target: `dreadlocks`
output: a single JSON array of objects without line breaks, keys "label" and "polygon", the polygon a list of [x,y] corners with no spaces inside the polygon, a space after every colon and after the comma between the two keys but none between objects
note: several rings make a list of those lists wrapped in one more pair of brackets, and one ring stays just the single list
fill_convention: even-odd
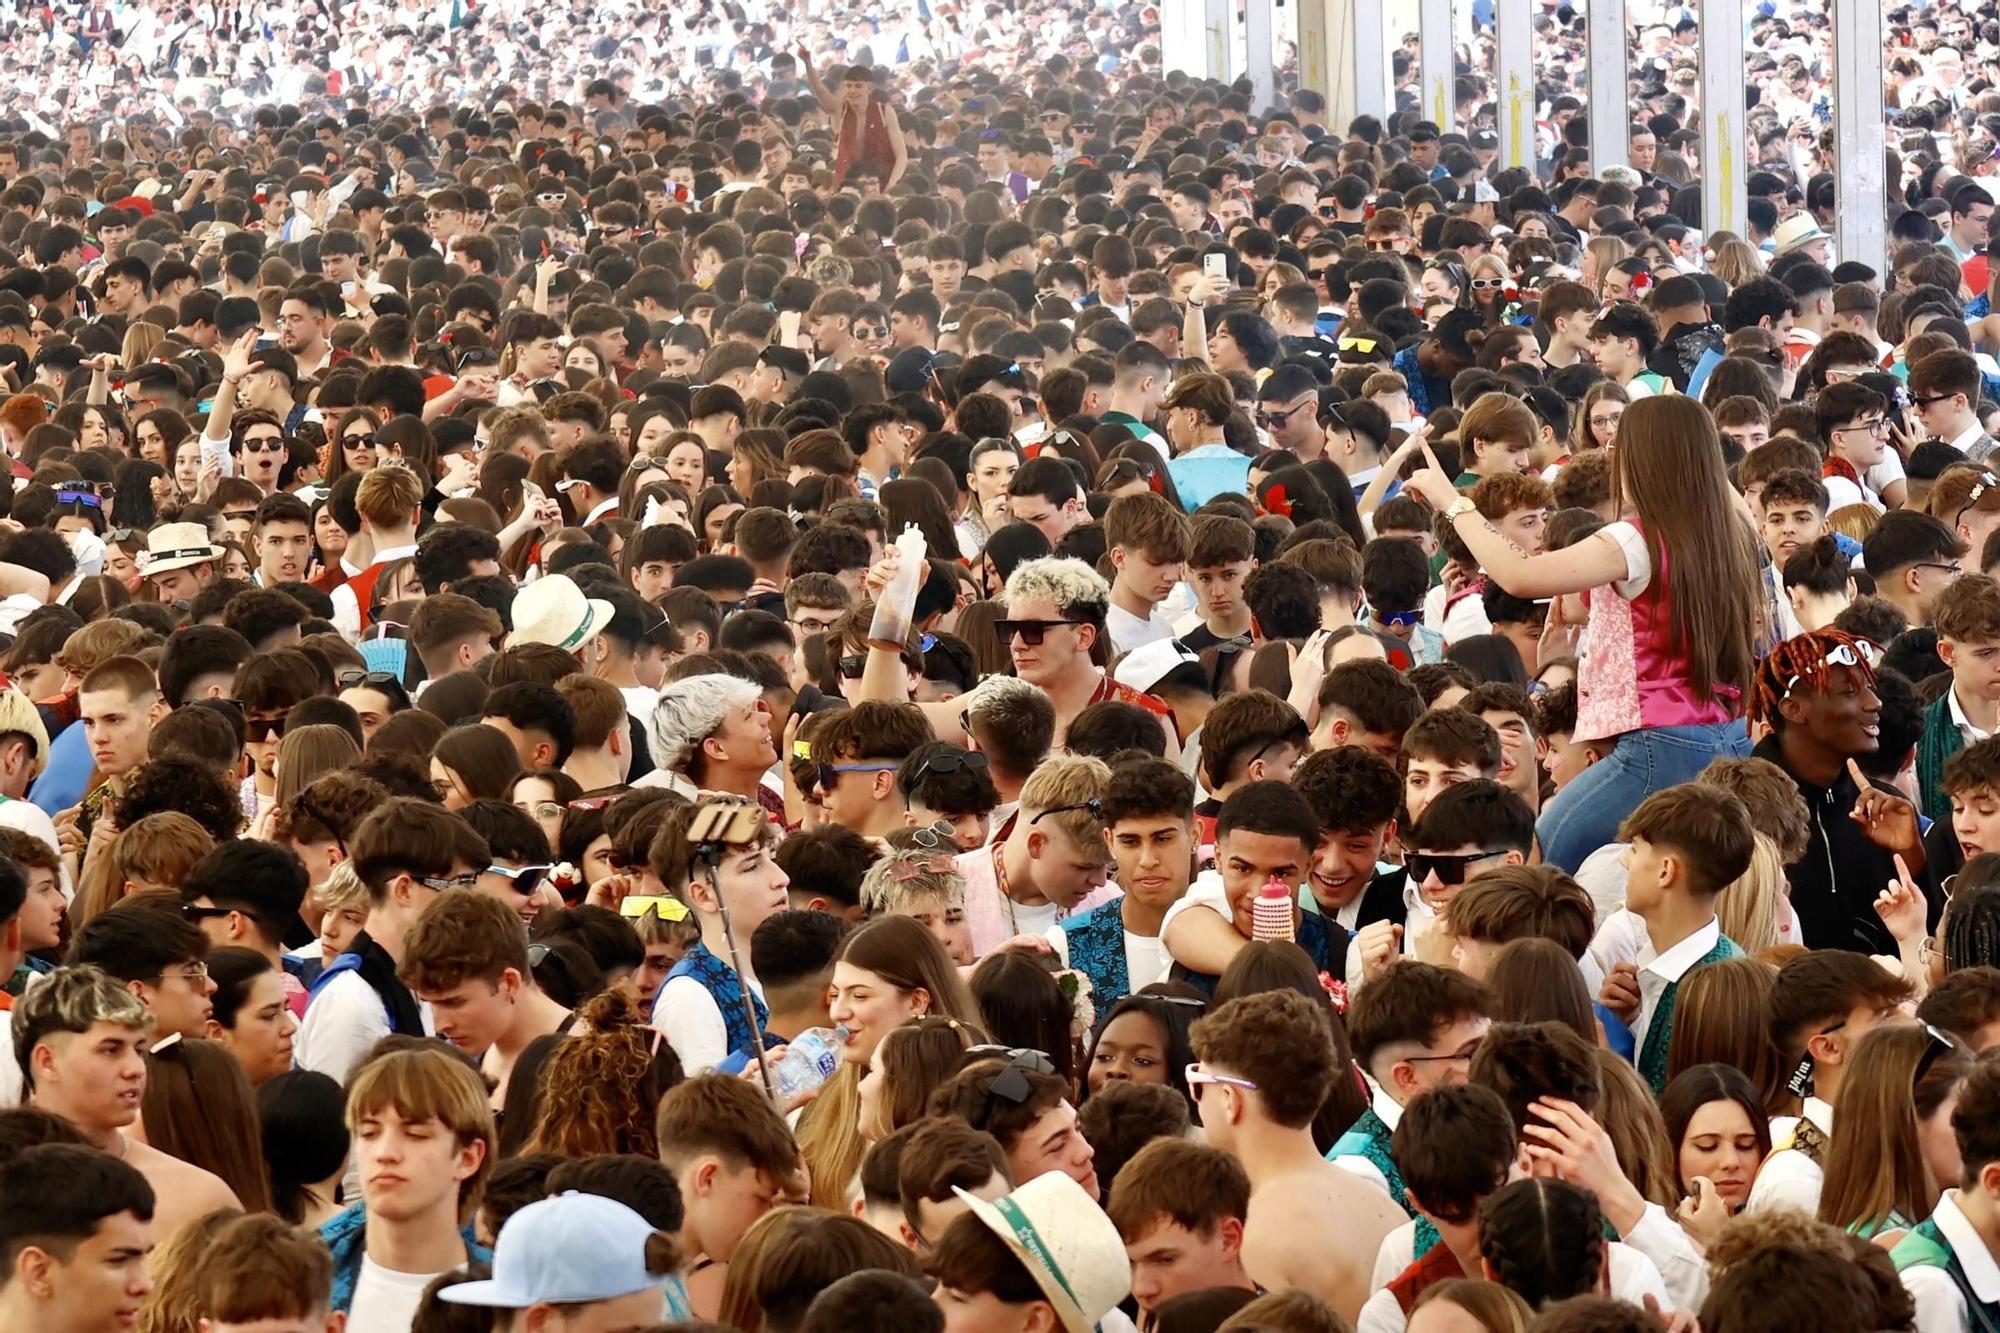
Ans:
[{"label": "dreadlocks", "polygon": [[1829,628],[1801,634],[1776,645],[1760,664],[1754,682],[1749,711],[1752,720],[1779,724],[1779,703],[1800,684],[1814,690],[1824,690],[1830,681],[1832,668],[1825,659],[1842,647],[1849,649],[1858,664],[1852,668],[1866,685],[1874,686],[1873,644],[1849,633]]}]

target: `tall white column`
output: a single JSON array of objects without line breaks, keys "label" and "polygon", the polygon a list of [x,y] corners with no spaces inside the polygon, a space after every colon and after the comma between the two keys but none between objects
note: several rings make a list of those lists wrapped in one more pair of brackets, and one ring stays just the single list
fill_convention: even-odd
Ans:
[{"label": "tall white column", "polygon": [[1202,6],[1206,55],[1205,77],[1217,80],[1230,80],[1234,73],[1235,27],[1233,7],[1229,0],[1199,0]]},{"label": "tall white column", "polygon": [[1437,124],[1441,131],[1452,131],[1455,106],[1455,41],[1452,24],[1452,0],[1420,0],[1419,19],[1422,117]]},{"label": "tall white column", "polygon": [[[1743,0],[1702,0],[1700,11],[1700,52],[1702,146],[1701,155],[1702,214],[1705,231],[1729,230],[1741,236],[1745,228],[1747,168],[1744,127],[1745,87]],[[1875,168],[1879,178],[1881,163],[1879,150]]]},{"label": "tall white column", "polygon": [[1596,168],[1628,161],[1630,124],[1632,113],[1628,86],[1631,37],[1627,24],[1626,0],[1587,0],[1586,33],[1588,59],[1587,84],[1587,119],[1592,167]]},{"label": "tall white column", "polygon": [[1495,11],[1496,33],[1496,75],[1495,79],[1499,152],[1495,165],[1499,168],[1519,166],[1532,168],[1536,154],[1536,114],[1537,102],[1532,29],[1534,7],[1530,0],[1497,0]]},{"label": "tall white column", "polygon": [[1245,0],[1246,72],[1251,82],[1251,105],[1253,114],[1261,115],[1271,109],[1275,99],[1275,80],[1273,46],[1274,18],[1274,0]]},{"label": "tall white column", "polygon": [[1887,271],[1886,169],[1881,0],[1840,0],[1832,5],[1835,73],[1833,95],[1836,173],[1836,249],[1838,258],[1866,263],[1880,274]]},{"label": "tall white column", "polygon": [[1208,77],[1207,44],[1204,29],[1205,12],[1202,0],[1159,0],[1163,73],[1178,71],[1197,77]]}]

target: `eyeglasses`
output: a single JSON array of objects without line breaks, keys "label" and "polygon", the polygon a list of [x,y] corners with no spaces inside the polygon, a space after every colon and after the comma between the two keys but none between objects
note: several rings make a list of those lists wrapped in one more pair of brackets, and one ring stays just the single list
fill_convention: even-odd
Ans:
[{"label": "eyeglasses", "polygon": [[[221,919],[235,914],[237,909],[218,907],[204,907],[191,903],[183,903],[180,908],[183,919],[194,922],[210,919]],[[245,915],[254,915],[246,912]]]},{"label": "eyeglasses", "polygon": [[1913,397],[1912,402],[1918,408],[1926,408],[1933,404],[1946,401],[1959,396],[1956,392],[1942,394]]},{"label": "eyeglasses", "polygon": [[1038,813],[1029,822],[1030,826],[1037,824],[1046,818],[1056,815],[1078,811],[1088,811],[1093,819],[1102,820],[1102,803],[1099,798],[1093,797],[1085,801],[1049,808]]},{"label": "eyeglasses", "polygon": [[1607,430],[1615,428],[1619,423],[1622,417],[1622,412],[1605,415],[1592,414],[1588,418],[1589,426],[1599,430]]},{"label": "eyeglasses", "polygon": [[1373,238],[1365,241],[1366,247],[1372,251],[1382,252],[1394,250],[1400,245],[1407,243],[1408,237],[1399,236],[1392,238]]},{"label": "eyeglasses", "polygon": [[468,872],[463,874],[445,877],[419,876],[412,877],[420,884],[440,892],[458,889],[471,889],[476,886],[480,872]]},{"label": "eyeglasses", "polygon": [[1408,879],[1412,884],[1421,884],[1434,874],[1442,886],[1457,886],[1464,883],[1470,865],[1481,860],[1504,854],[1507,849],[1487,849],[1475,853],[1444,855],[1411,852],[1406,856],[1405,862]]},{"label": "eyeglasses", "polygon": [[789,620],[789,623],[797,627],[807,635],[827,633],[838,621],[838,616],[833,619],[822,620],[813,618],[798,618]]},{"label": "eyeglasses", "polygon": [[1283,428],[1293,416],[1315,405],[1314,400],[1307,400],[1289,408],[1275,411],[1258,411],[1255,417],[1257,424],[1266,428]]},{"label": "eyeglasses", "polygon": [[513,868],[490,864],[485,872],[509,881],[515,891],[523,896],[531,896],[552,867],[547,863]]},{"label": "eyeglasses", "polygon": [[1888,423],[1885,418],[1876,418],[1833,429],[1834,434],[1862,432],[1875,436],[1887,435]]},{"label": "eyeglasses", "polygon": [[1009,644],[1017,635],[1027,646],[1034,647],[1041,645],[1047,632],[1052,629],[1066,627],[1075,627],[1079,622],[1064,619],[1050,620],[1024,619],[1002,619],[994,622],[994,629],[1001,644]]},{"label": "eyeglasses", "polygon": [[282,437],[261,436],[252,438],[246,437],[242,442],[242,448],[245,452],[268,453],[285,451],[288,446],[287,441]]},{"label": "eyeglasses", "polygon": [[264,741],[275,736],[280,738],[284,735],[286,727],[286,718],[281,716],[273,718],[245,717],[246,740],[254,742]]},{"label": "eyeglasses", "polygon": [[867,658],[865,654],[851,654],[840,656],[836,664],[838,675],[844,679],[860,679],[864,674]]},{"label": "eyeglasses", "polygon": [[822,763],[817,766],[817,780],[822,791],[828,791],[837,783],[839,774],[857,772],[875,772],[890,771],[900,766],[895,762],[858,761],[846,763]]},{"label": "eyeglasses", "polygon": [[1478,1042],[1474,1041],[1464,1046],[1460,1050],[1444,1054],[1407,1056],[1402,1058],[1411,1063],[1448,1062],[1469,1062],[1477,1050]]},{"label": "eyeglasses", "polygon": [[1476,291],[1485,290],[1499,290],[1504,288],[1506,284],[1503,279],[1495,278],[1473,278],[1470,282],[1471,289]]},{"label": "eyeglasses", "polygon": [[342,437],[342,447],[348,449],[371,448],[375,447],[379,441],[376,434],[372,432],[363,433],[346,435]]},{"label": "eyeglasses", "polygon": [[1338,351],[1357,351],[1365,355],[1374,354],[1381,345],[1379,339],[1352,336],[1339,338],[1336,344]]},{"label": "eyeglasses", "polygon": [[1187,1064],[1184,1070],[1184,1080],[1188,1087],[1190,1095],[1198,1102],[1201,1097],[1201,1088],[1208,1085],[1218,1085],[1232,1087],[1246,1091],[1258,1091],[1258,1085],[1253,1081],[1236,1077],[1212,1073],[1202,1068],[1199,1062]]},{"label": "eyeglasses", "polygon": [[341,689],[385,687],[402,688],[402,681],[396,674],[387,672],[368,671],[352,668],[348,668],[338,673],[337,680]]},{"label": "eyeglasses", "polygon": [[1959,1049],[1959,1043],[1946,1033],[1927,1022],[1921,1025],[1929,1038],[1926,1049],[1915,1067],[1912,1077],[1912,1087],[1920,1084],[1931,1067],[1938,1059]]}]

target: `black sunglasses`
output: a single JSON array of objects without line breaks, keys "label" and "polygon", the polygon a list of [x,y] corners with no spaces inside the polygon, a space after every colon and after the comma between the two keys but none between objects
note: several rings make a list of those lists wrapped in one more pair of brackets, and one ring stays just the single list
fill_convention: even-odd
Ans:
[{"label": "black sunglasses", "polygon": [[911,776],[913,783],[932,773],[952,773],[962,769],[983,770],[988,766],[987,755],[976,751],[947,751],[927,756],[921,760]]},{"label": "black sunglasses", "polygon": [[348,668],[338,673],[337,680],[341,690],[359,687],[375,688],[380,687],[393,687],[398,690],[403,689],[401,678],[394,673]]},{"label": "black sunglasses", "polygon": [[246,741],[261,742],[274,736],[282,738],[286,729],[286,719],[282,717],[266,719],[245,718]]},{"label": "black sunglasses", "polygon": [[1051,629],[1067,626],[1073,627],[1081,623],[1065,619],[1046,620],[1038,619],[1002,619],[994,622],[994,629],[999,640],[1004,646],[1017,636],[1027,645],[1032,647],[1041,645],[1047,632]]},{"label": "black sunglasses", "polygon": [[1412,852],[1405,857],[1405,864],[1409,881],[1414,884],[1421,884],[1434,873],[1442,886],[1457,886],[1463,884],[1471,863],[1505,853],[1505,849],[1489,849],[1470,854],[1440,855]]},{"label": "black sunglasses", "polygon": [[1086,801],[1054,807],[1040,812],[1029,821],[1031,826],[1050,816],[1082,810],[1087,810],[1094,819],[1102,820],[1102,803],[1100,798],[1092,797]]},{"label": "black sunglasses", "polygon": [[840,655],[837,664],[837,672],[842,679],[860,679],[864,674],[867,658],[866,654]]}]

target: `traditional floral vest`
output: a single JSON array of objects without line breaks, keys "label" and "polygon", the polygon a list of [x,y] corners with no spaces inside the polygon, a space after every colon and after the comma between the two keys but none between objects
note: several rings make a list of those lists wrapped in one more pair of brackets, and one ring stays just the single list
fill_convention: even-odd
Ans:
[{"label": "traditional floral vest", "polygon": [[1120,902],[1116,899],[1060,923],[1067,942],[1070,966],[1090,978],[1093,994],[1101,1005],[1107,1005],[1131,993]]},{"label": "traditional floral vest", "polygon": [[753,1050],[762,1044],[763,1031],[769,1020],[768,1006],[752,991],[749,997],[755,1013],[757,1030],[753,1032],[747,1027],[743,1007],[744,990],[740,975],[697,940],[667,975],[668,982],[677,977],[692,977],[707,989],[719,1007],[725,1026],[730,1051]]}]

